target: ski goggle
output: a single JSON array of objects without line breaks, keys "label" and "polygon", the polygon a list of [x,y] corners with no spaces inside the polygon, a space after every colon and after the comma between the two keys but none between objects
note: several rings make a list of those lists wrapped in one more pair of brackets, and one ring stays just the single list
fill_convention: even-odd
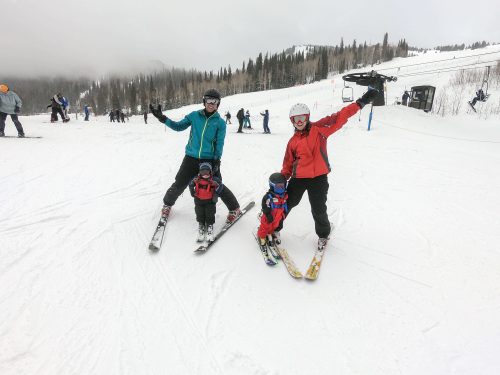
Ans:
[{"label": "ski goggle", "polygon": [[284,193],[286,189],[286,183],[277,183],[269,182],[270,186],[272,187],[273,191],[279,194]]},{"label": "ski goggle", "polygon": [[305,115],[299,115],[291,116],[290,119],[293,124],[296,125],[300,126],[306,124],[308,120],[309,116],[310,115],[303,114]]},{"label": "ski goggle", "polygon": [[205,101],[206,104],[217,105],[220,103],[220,100],[215,98],[206,98]]}]

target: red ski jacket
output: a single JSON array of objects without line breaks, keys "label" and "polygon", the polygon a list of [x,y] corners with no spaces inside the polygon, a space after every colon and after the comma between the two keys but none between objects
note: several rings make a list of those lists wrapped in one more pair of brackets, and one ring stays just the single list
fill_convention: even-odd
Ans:
[{"label": "red ski jacket", "polygon": [[334,114],[323,118],[318,121],[309,123],[306,129],[300,131],[296,131],[288,143],[284,158],[281,172],[287,179],[291,177],[298,178],[313,178],[330,172],[330,166],[327,153],[327,138],[342,127],[347,122],[349,118],[357,113],[361,107],[356,103],[352,103]]}]

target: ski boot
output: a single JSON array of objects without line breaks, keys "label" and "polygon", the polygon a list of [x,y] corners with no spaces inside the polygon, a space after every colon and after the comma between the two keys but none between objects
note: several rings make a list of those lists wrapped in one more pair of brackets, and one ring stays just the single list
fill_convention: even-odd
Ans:
[{"label": "ski boot", "polygon": [[241,215],[241,211],[239,207],[234,210],[229,211],[226,220],[226,224],[230,224],[234,222],[235,221],[237,217]]},{"label": "ski boot", "polygon": [[199,225],[198,232],[197,242],[201,242],[205,241],[206,235],[205,228],[206,230],[205,225],[200,223]]},{"label": "ski boot", "polygon": [[207,225],[206,238],[207,241],[209,242],[213,242],[215,239],[215,235],[213,229],[213,225]]},{"label": "ski boot", "polygon": [[163,205],[163,207],[161,213],[161,218],[164,219],[168,219],[169,215],[171,211],[172,206],[167,205]]},{"label": "ski boot", "polygon": [[281,244],[280,232],[279,231],[275,231],[272,235],[272,237],[274,241],[274,243],[278,245]]},{"label": "ski boot", "polygon": [[329,238],[319,238],[318,241],[318,250],[324,250],[326,248]]}]

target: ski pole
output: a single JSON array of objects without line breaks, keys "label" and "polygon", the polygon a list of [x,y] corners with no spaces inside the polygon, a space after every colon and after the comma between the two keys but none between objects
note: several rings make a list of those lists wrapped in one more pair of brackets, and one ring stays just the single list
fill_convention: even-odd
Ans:
[{"label": "ski pole", "polygon": [[372,102],[371,109],[369,116],[368,129],[368,130],[369,132],[371,128],[371,124],[373,113],[373,104]]}]

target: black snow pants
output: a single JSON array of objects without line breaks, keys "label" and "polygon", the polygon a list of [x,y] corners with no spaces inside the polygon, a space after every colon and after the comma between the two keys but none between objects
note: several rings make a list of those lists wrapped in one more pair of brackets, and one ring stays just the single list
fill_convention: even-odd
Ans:
[{"label": "black snow pants", "polygon": [[[199,164],[203,162],[210,162],[214,167],[214,161],[210,159],[198,159],[186,155],[183,160],[179,169],[175,177],[175,180],[166,193],[163,200],[165,205],[173,206],[178,198],[184,191],[190,182],[199,172]],[[227,185],[224,184],[224,187],[221,193],[220,197],[229,210],[234,210],[240,206],[236,198]],[[219,166],[214,168],[213,175],[218,178],[222,179]]]},{"label": "black snow pants", "polygon": [[[289,182],[287,190],[288,197],[287,204],[289,214],[292,209],[299,204],[305,191],[307,191],[314,221],[316,234],[321,238],[326,238],[330,235],[331,228],[327,213],[327,208],[326,203],[329,186],[328,177],[326,174],[311,178],[292,178]],[[279,231],[282,227],[282,223],[278,229]]]},{"label": "black snow pants", "polygon": [[216,203],[211,200],[200,200],[195,198],[195,207],[196,219],[198,223],[208,225],[213,225],[215,222],[216,207]]},{"label": "black snow pants", "polygon": [[[18,115],[16,114],[10,114],[11,118],[14,123],[15,126],[18,133],[18,135],[24,135],[24,131],[22,125],[18,119]],[[8,114],[1,112],[0,113],[0,133],[4,133],[5,129],[5,122],[8,115]]]}]

